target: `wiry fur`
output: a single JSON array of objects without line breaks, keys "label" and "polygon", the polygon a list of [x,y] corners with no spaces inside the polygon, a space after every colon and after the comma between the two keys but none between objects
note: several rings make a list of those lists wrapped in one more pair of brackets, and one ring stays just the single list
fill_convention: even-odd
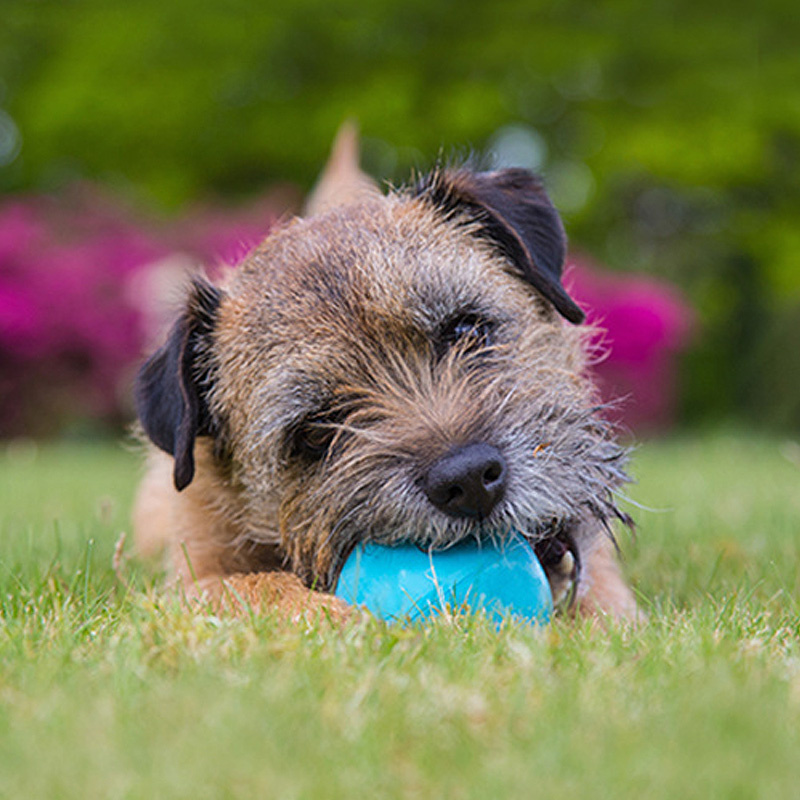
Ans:
[{"label": "wiry fur", "polygon": [[[567,326],[556,312],[576,316],[559,282],[560,268],[537,261],[536,241],[495,210],[481,214],[455,199],[446,210],[435,195],[448,179],[440,175],[415,191],[405,190],[383,197],[373,193],[309,219],[296,219],[272,234],[213,296],[218,299],[212,324],[203,316],[204,337],[194,343],[193,374],[208,417],[195,442],[193,478],[180,493],[170,483],[171,457],[156,452],[136,506],[138,537],[152,541],[164,532],[172,544],[172,563],[188,588],[209,588],[225,577],[252,593],[256,574],[268,585],[271,573],[288,570],[308,587],[330,591],[344,558],[358,541],[411,542],[440,549],[467,537],[504,536],[514,527],[545,553],[550,539],[562,535],[584,566],[578,592],[581,608],[631,616],[636,607],[619,574],[608,537],[609,522],[625,518],[614,501],[624,477],[625,455],[598,414],[594,389],[586,377],[581,329]],[[427,469],[450,451],[473,442],[488,442],[504,454],[510,472],[504,499],[485,520],[455,519],[434,508],[420,486]],[[491,322],[491,343],[448,342],[444,332],[451,319],[476,319]],[[523,263],[485,227],[490,216],[510,225],[529,262]],[[302,444],[311,429],[331,432],[323,458],[305,457]],[[481,193],[461,172],[450,189],[481,204]],[[565,577],[557,561],[546,566],[555,591]],[[309,605],[333,602],[316,591],[308,595]],[[192,304],[209,292],[201,287],[192,292]]]}]

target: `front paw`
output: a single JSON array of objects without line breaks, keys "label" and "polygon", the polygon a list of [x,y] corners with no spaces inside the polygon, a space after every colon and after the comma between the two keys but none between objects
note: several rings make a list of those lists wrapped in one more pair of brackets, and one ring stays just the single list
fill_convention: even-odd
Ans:
[{"label": "front paw", "polygon": [[357,610],[336,596],[307,588],[296,575],[288,572],[264,572],[260,573],[236,574],[220,579],[220,589],[217,600],[220,609],[237,613],[249,613],[253,611],[272,612],[294,622],[302,620],[327,619],[335,623],[343,623],[355,615]]}]

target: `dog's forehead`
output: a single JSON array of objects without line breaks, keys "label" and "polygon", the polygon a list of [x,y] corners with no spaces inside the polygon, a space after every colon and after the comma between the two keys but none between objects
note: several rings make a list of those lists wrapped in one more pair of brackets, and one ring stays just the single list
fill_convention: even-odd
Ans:
[{"label": "dog's forehead", "polygon": [[240,269],[232,288],[233,302],[252,324],[262,323],[278,336],[283,327],[312,336],[332,334],[341,339],[350,330],[363,336],[365,327],[408,324],[426,327],[462,309],[491,302],[493,287],[500,294],[517,282],[497,266],[486,248],[461,227],[445,223],[426,203],[409,197],[390,196],[368,203],[334,210],[316,218],[295,220],[268,238]]},{"label": "dog's forehead", "polygon": [[274,435],[325,407],[336,397],[382,386],[385,390],[405,392],[416,375],[425,385],[431,364],[430,355],[461,317],[478,317],[501,324],[512,337],[542,321],[542,334],[561,329],[544,316],[531,288],[509,269],[504,259],[465,225],[443,219],[428,203],[411,197],[391,195],[380,200],[329,212],[312,219],[293,221],[269,237],[236,272],[220,308],[215,335],[216,379],[214,401],[235,436],[244,431],[256,442],[275,442]]}]

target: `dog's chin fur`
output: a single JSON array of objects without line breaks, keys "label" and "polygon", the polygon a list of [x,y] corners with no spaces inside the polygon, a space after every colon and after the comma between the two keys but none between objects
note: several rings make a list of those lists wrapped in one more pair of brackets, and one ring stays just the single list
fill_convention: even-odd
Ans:
[{"label": "dog's chin fur", "polygon": [[[167,343],[142,370],[136,397],[144,434],[155,443],[135,505],[134,526],[141,551],[153,551],[166,542],[174,574],[190,592],[214,586],[227,576],[268,576],[290,572],[311,588],[330,591],[343,561],[356,543],[369,540],[391,545],[407,540],[437,550],[469,537],[503,537],[515,529],[527,537],[541,558],[556,596],[572,585],[576,609],[596,614],[635,615],[635,602],[619,574],[609,527],[612,520],[630,521],[616,506],[615,495],[625,480],[625,453],[598,412],[596,393],[586,374],[584,334],[561,319],[579,320],[580,312],[559,285],[564,233],[538,181],[521,171],[483,175],[437,173],[419,187],[382,196],[354,164],[352,147],[336,154],[309,206],[320,213],[290,222],[272,234],[221,288],[198,281]],[[434,507],[422,487],[427,471],[455,448],[485,441],[502,453],[509,470],[503,497],[484,520],[455,518]],[[258,582],[249,577],[243,585],[249,594]],[[467,330],[460,340],[442,332]],[[337,180],[346,203],[337,206]]]}]

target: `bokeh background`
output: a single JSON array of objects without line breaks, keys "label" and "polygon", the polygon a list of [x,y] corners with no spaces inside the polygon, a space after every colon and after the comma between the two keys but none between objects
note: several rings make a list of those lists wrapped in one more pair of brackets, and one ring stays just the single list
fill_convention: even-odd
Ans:
[{"label": "bokeh background", "polygon": [[180,278],[190,269],[236,263],[281,217],[298,210],[343,119],[356,118],[362,130],[364,167],[383,181],[397,183],[440,160],[472,155],[488,165],[520,164],[541,171],[570,232],[570,284],[598,326],[598,376],[607,398],[623,397],[614,411],[637,434],[725,422],[785,430],[800,429],[800,18],[792,1],[603,2],[508,0],[373,0],[363,3],[160,0],[2,0],[0,29],[0,437],[118,433],[131,418],[130,387],[135,364],[160,335]]}]

